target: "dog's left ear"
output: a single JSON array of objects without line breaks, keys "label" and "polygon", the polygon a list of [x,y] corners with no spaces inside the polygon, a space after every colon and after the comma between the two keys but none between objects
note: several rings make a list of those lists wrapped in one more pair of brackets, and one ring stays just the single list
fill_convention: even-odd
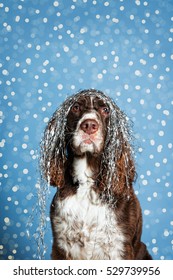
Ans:
[{"label": "dog's left ear", "polygon": [[136,174],[135,169],[134,159],[133,159],[130,148],[130,144],[124,140],[124,141],[121,145],[121,154],[119,159],[116,164],[117,164],[117,174],[118,190],[115,183],[114,189],[115,194],[117,191],[118,193],[124,195],[127,191],[127,195],[132,189],[132,185],[135,179]]},{"label": "dog's left ear", "polygon": [[131,143],[132,139],[133,140],[131,128],[128,119],[124,113],[115,105],[113,105],[112,113],[110,119],[109,128],[107,136],[107,145],[105,148],[105,153],[103,156],[104,163],[103,166],[102,178],[101,183],[101,187],[105,189],[105,186],[111,187],[112,193],[116,196],[130,196],[133,191],[133,187],[132,185],[136,177],[135,166],[133,155],[133,151]]},{"label": "dog's left ear", "polygon": [[62,125],[54,115],[51,120],[49,122],[45,130],[43,139],[41,143],[41,170],[42,176],[48,183],[50,185],[58,187],[62,187],[64,183],[64,165],[66,160],[65,149],[65,140],[63,136],[62,129],[63,131]]}]

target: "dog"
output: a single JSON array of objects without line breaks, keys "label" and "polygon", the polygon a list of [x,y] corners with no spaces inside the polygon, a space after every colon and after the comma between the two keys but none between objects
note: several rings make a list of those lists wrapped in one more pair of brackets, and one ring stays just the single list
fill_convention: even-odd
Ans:
[{"label": "dog", "polygon": [[130,122],[127,117],[119,108],[110,97],[106,96],[103,92],[93,89],[87,89],[79,92],[70,97],[57,109],[48,123],[45,131],[41,145],[41,167],[42,177],[47,181],[49,185],[55,186],[57,190],[51,205],[50,214],[53,238],[53,242],[51,258],[55,260],[148,260],[152,259],[145,245],[141,240],[142,226],[142,217],[140,204],[134,192],[133,185],[136,177],[133,146],[133,135]]}]

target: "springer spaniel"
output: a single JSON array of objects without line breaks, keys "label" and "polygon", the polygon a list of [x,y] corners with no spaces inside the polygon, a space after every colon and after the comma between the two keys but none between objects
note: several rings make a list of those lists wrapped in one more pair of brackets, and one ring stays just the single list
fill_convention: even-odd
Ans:
[{"label": "springer spaniel", "polygon": [[135,169],[131,141],[132,139],[130,125],[126,116],[109,97],[100,91],[91,89],[81,91],[66,100],[54,114],[47,126],[42,143],[42,153],[41,160],[42,176],[47,180],[49,184],[58,188],[51,205],[51,221],[53,237],[52,259],[65,260],[118,260],[151,259],[145,244],[141,242],[142,224],[142,218],[140,204],[134,192],[132,184],[135,178]]}]

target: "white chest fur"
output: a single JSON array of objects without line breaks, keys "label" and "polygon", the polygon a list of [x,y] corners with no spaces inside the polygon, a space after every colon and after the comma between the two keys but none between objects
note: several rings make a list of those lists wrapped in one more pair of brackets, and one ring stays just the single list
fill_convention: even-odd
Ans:
[{"label": "white chest fur", "polygon": [[74,160],[74,181],[79,181],[79,187],[76,195],[71,196],[61,201],[58,201],[56,207],[55,215],[53,220],[54,228],[57,234],[58,240],[58,245],[67,253],[67,257],[74,259],[115,259],[121,259],[123,251],[124,236],[117,224],[115,213],[104,204],[100,200],[95,192],[91,188],[93,181],[91,177],[92,173],[90,169],[86,166],[86,159]]}]

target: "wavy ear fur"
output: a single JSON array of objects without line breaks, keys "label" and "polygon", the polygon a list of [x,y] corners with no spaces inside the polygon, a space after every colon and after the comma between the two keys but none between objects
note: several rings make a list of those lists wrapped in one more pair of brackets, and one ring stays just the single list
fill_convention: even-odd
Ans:
[{"label": "wavy ear fur", "polygon": [[63,133],[62,126],[65,123],[60,123],[57,118],[56,113],[49,122],[45,130],[44,136],[41,145],[41,164],[42,176],[48,183],[50,185],[58,187],[62,187],[64,183],[64,165],[66,161],[65,148],[65,141]]},{"label": "wavy ear fur", "polygon": [[115,161],[114,163],[115,169],[113,173],[109,172],[109,166],[105,165],[105,167],[100,175],[100,187],[103,192],[105,191],[105,194],[110,195],[121,197],[129,198],[133,193],[133,187],[132,185],[135,180],[136,175],[135,168],[134,160],[133,160],[130,149],[128,148],[129,144],[123,144],[122,147],[122,151],[120,156],[118,160],[116,160],[116,156],[114,157]]},{"label": "wavy ear fur", "polygon": [[64,166],[63,162],[64,160],[63,158],[59,156],[57,160],[56,155],[56,150],[55,152],[52,156],[50,163],[50,167],[47,171],[47,175],[46,173],[50,185],[58,187],[62,187],[64,184]]},{"label": "wavy ear fur", "polygon": [[123,144],[122,145],[122,152],[120,157],[118,161],[117,162],[117,183],[115,180],[115,183],[113,185],[113,190],[116,194],[124,196],[124,195],[128,196],[133,192],[132,183],[134,182],[135,178],[135,168],[134,161],[131,154],[129,147],[129,144],[125,143]]}]

